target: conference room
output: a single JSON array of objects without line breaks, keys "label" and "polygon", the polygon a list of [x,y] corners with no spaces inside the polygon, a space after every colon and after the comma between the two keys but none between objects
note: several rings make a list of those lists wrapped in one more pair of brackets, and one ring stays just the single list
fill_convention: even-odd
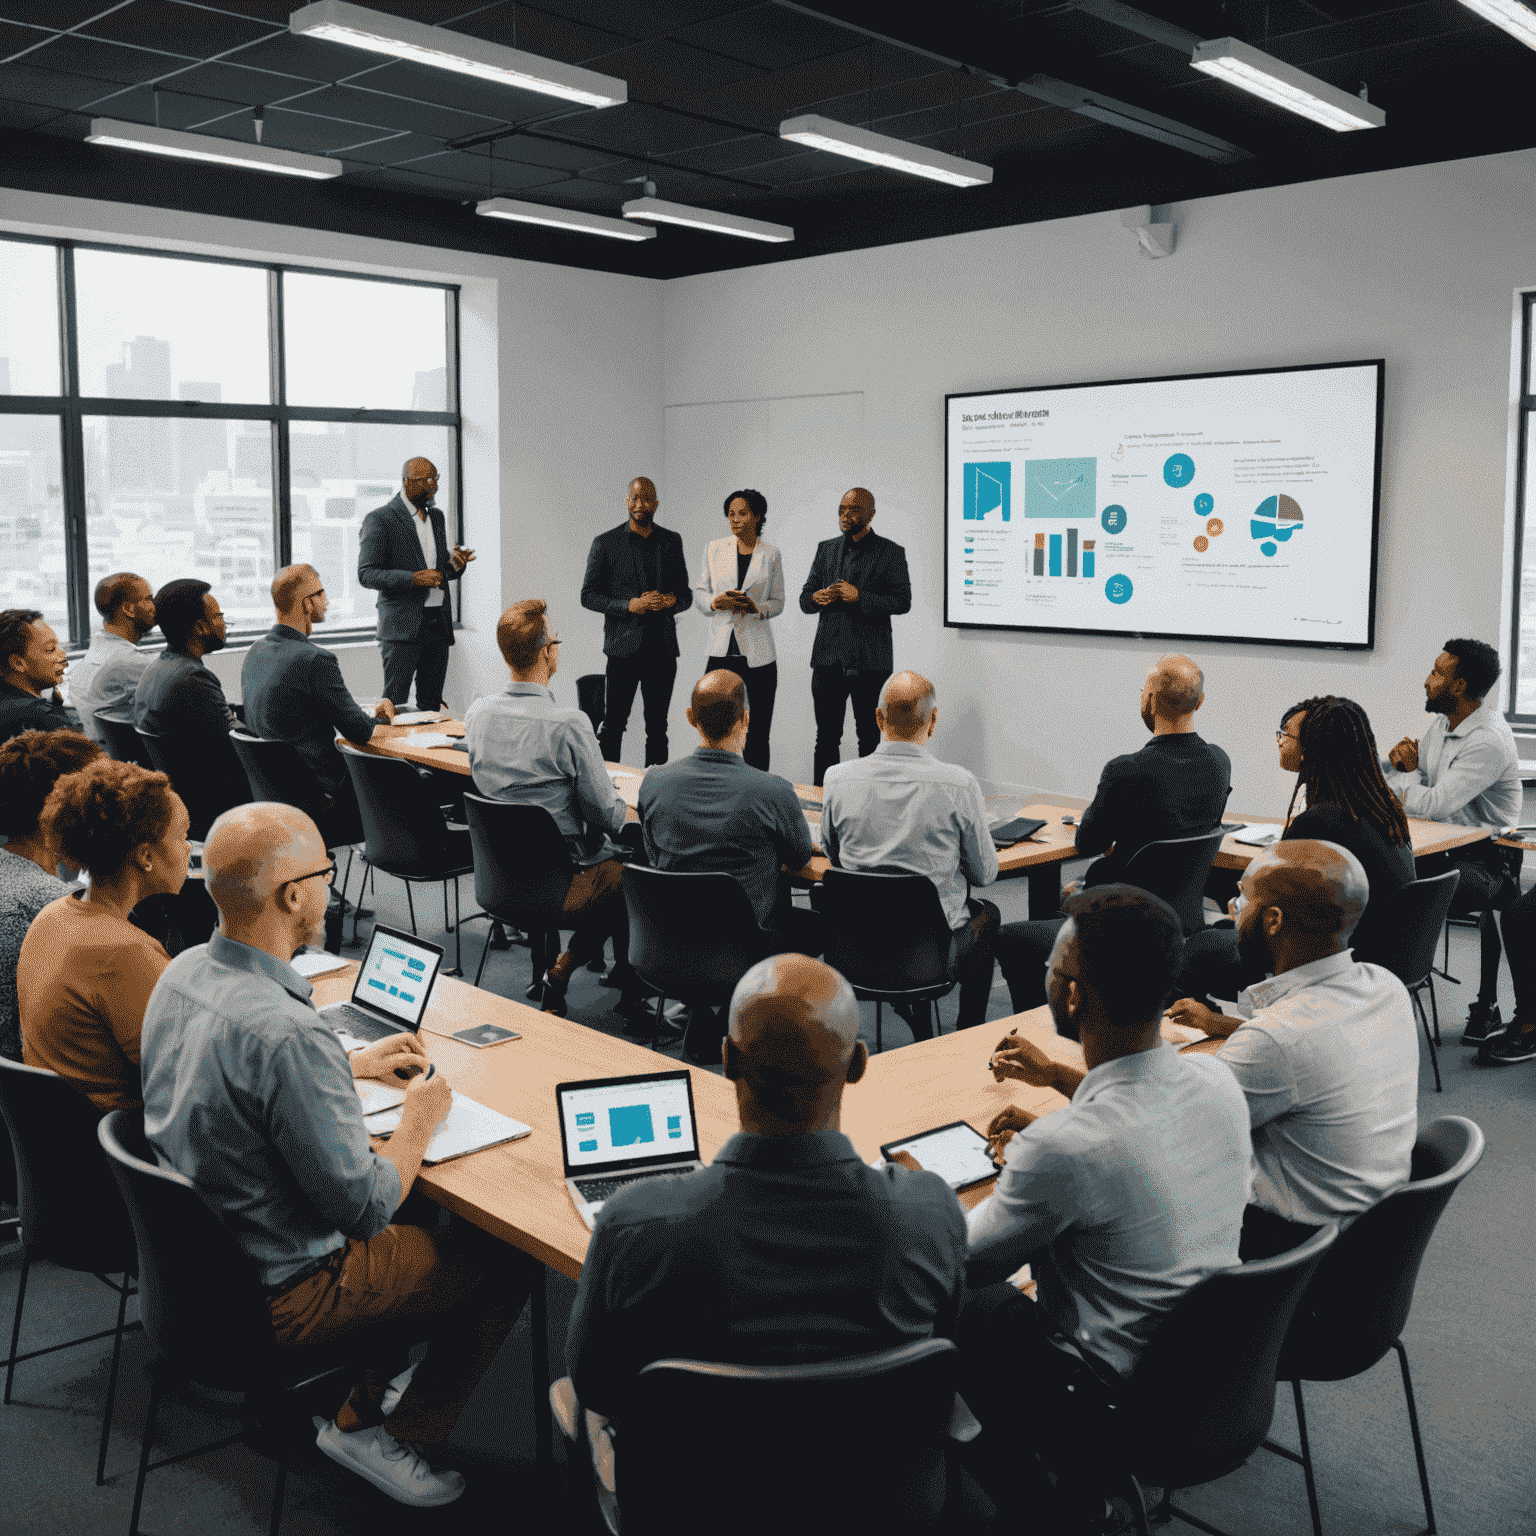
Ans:
[{"label": "conference room", "polygon": [[[441,1519],[604,1525],[582,1424],[571,1439],[550,1409],[592,1232],[573,1199],[558,1085],[684,1073],[695,1153],[707,1165],[745,1125],[721,1052],[734,985],[759,956],[704,895],[685,921],[645,834],[655,796],[701,753],[766,767],[809,846],[770,895],[855,989],[864,1073],[844,1086],[840,1124],[866,1167],[924,1131],[1075,1114],[1086,1046],[1062,1034],[1044,989],[1063,904],[1117,839],[1078,838],[1110,765],[1162,741],[1147,695],[1164,657],[1188,657],[1201,699],[1182,727],[1227,760],[1217,819],[1161,832],[1204,843],[1113,876],[1170,900],[1195,954],[1231,960],[1276,832],[1328,798],[1287,756],[1323,700],[1350,700],[1384,762],[1379,779],[1407,819],[1405,892],[1469,864],[1506,882],[1481,905],[1421,917],[1388,968],[1413,993],[1414,1105],[1416,1183],[1461,1134],[1456,1194],[1426,1229],[1401,1331],[1343,1380],[1274,1378],[1272,1421],[1226,1468],[1140,1476],[1146,1493],[1227,1532],[1519,1529],[1533,1353],[1515,1316],[1531,1261],[1528,1063],[1492,1048],[1516,1016],[1526,774],[1536,780],[1536,644],[1522,535],[1536,385],[1530,216],[1529,42],[1467,0],[1422,10],[1120,6],[965,6],[922,20],[845,4],[441,8],[132,4],[8,12],[4,24],[0,343],[0,609],[39,614],[67,657],[61,703],[106,622],[93,600],[105,576],[206,583],[224,634],[195,658],[242,717],[248,657],[279,621],[272,582],[292,566],[315,576],[290,594],[369,731],[337,749],[360,821],[326,829],[339,917],[302,957],[317,1007],[363,995],[376,942],[413,939],[436,972],[420,1021],[435,1078],[528,1133],[420,1167],[412,1191],[529,1264],[529,1298],[444,1444],[468,1486],[449,1516],[407,1511],[318,1453],[307,1407],[280,1444],[247,1432],[232,1394],[148,1370],[165,1352],[134,1245],[103,1286],[20,1223],[0,1232],[0,1319],[14,1319],[0,1503],[20,1529],[252,1529],[349,1533]],[[541,985],[574,933],[513,894],[529,835],[478,777],[475,708],[545,686],[622,804],[605,833],[624,868],[632,990],[611,950]],[[976,921],[995,962],[981,999],[915,916],[855,856],[860,765],[925,752],[979,805],[998,878],[957,877],[945,931]],[[1499,816],[1412,800],[1448,714],[1433,690],[1448,655],[1453,686],[1509,744]],[[1220,1063],[1239,998],[1212,985],[1207,1012],[1166,1018],[1167,1051]],[[433,583],[368,579],[368,517],[392,506]],[[700,733],[696,682],[736,671],[753,743]],[[173,964],[210,935],[217,909],[196,866],[166,940]],[[502,616],[529,599],[545,603],[533,672],[502,645]],[[992,1070],[1013,1033],[1061,1073],[1042,1086]],[[1498,673],[1478,700],[1448,643],[1491,646]],[[422,826],[457,855],[414,862],[385,841]],[[906,729],[887,676],[929,685]],[[140,1465],[231,1437],[245,1441],[138,1476]],[[1428,89],[1455,108],[1433,137],[1419,119]],[[1105,1490],[1124,1529],[1137,1528],[1123,1482]],[[991,1176],[960,1189],[966,1211],[994,1192]],[[166,636],[150,625],[132,645],[158,659]]]}]

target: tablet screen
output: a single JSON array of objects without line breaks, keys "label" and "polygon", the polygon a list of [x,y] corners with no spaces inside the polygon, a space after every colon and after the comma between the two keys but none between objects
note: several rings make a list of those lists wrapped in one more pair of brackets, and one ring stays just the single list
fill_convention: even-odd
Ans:
[{"label": "tablet screen", "polygon": [[882,1146],[882,1153],[888,1161],[896,1161],[896,1154],[904,1152],[924,1170],[935,1172],[956,1190],[995,1176],[999,1169],[990,1156],[986,1138],[966,1122],[956,1123]]}]

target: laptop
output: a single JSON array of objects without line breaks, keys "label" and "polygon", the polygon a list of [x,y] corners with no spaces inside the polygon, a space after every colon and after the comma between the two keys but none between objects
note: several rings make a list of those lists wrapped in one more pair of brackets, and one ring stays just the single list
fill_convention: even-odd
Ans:
[{"label": "laptop", "polygon": [[685,1070],[563,1083],[556,1086],[566,1186],[576,1210],[590,1231],[605,1201],[621,1189],[638,1181],[699,1171],[698,1138],[689,1071]]},{"label": "laptop", "polygon": [[327,1024],[338,1033],[369,1043],[399,1032],[418,1032],[445,953],[441,946],[376,923],[371,934],[368,951],[357,974],[350,1001],[328,1005],[318,1011]]}]

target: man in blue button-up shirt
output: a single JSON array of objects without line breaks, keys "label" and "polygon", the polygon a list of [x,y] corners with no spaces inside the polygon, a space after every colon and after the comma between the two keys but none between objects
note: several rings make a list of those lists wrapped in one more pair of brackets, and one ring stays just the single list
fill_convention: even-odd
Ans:
[{"label": "man in blue button-up shirt", "polygon": [[[287,962],[299,948],[322,938],[328,886],[335,869],[311,819],[293,807],[267,802],[237,808],[217,820],[204,849],[205,874],[222,923],[210,943],[183,951],[164,972],[147,1005],[141,1040],[145,1132],[159,1162],[190,1178],[248,1257],[267,1293],[277,1342],[284,1347],[316,1346],[392,1317],[402,1318],[398,1358],[368,1371],[336,1416],[319,1427],[319,1449],[403,1504],[447,1504],[463,1490],[461,1476],[437,1471],[414,1447],[440,1444],[525,1304],[533,1277],[532,1260],[469,1226],[421,1227],[396,1220],[431,1136],[451,1105],[442,1075],[424,1076],[428,1062],[416,1036],[400,1033],[346,1057],[340,1038],[313,1009],[310,986]],[[371,1150],[353,1077],[407,1078],[401,1123],[382,1153]],[[408,1380],[396,1379],[410,1341],[425,1334],[431,1351]]]}]

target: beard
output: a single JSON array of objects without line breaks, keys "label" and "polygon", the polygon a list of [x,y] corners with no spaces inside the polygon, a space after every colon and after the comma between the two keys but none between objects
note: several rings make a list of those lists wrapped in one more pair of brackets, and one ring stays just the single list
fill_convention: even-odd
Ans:
[{"label": "beard", "polygon": [[1444,694],[1439,695],[1426,695],[1424,708],[1427,713],[1438,714],[1448,716],[1452,713],[1453,706],[1451,702]]},{"label": "beard", "polygon": [[223,634],[214,635],[210,634],[206,639],[204,645],[204,655],[226,648],[227,636]]},{"label": "beard", "polygon": [[1077,1022],[1066,1010],[1065,1005],[1059,1013],[1053,1000],[1049,1004],[1055,1029],[1058,1036],[1075,1042],[1080,1040],[1080,1032]]}]

